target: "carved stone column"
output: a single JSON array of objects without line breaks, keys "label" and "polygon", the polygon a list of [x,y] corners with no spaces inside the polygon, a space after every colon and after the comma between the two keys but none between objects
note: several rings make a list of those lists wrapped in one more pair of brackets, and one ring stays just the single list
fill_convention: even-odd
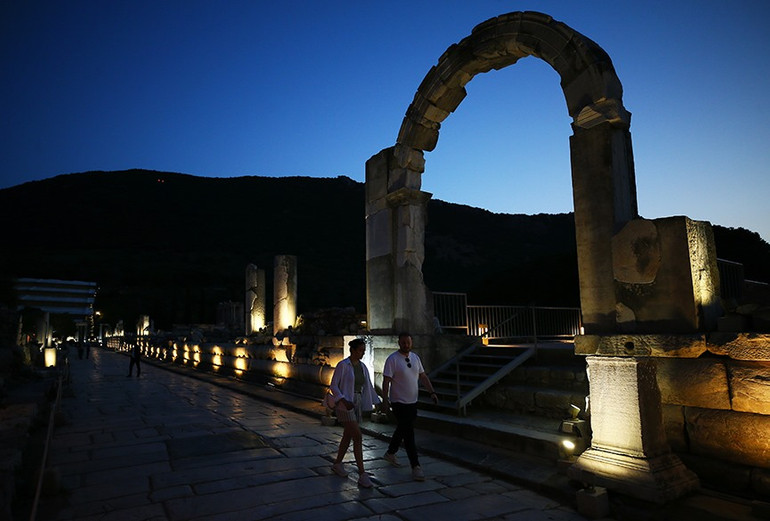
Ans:
[{"label": "carved stone column", "polygon": [[663,426],[660,392],[657,385],[655,358],[590,356],[587,358],[590,386],[591,425],[593,432],[591,446],[568,471],[569,477],[660,504],[676,498],[698,486],[698,479],[669,448]]}]

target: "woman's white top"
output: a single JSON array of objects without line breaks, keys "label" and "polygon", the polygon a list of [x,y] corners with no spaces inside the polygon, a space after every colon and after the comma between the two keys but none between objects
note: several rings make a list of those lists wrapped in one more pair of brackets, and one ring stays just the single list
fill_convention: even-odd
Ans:
[{"label": "woman's white top", "polygon": [[[354,403],[354,391],[355,375],[353,366],[349,358],[346,358],[339,362],[335,368],[330,385],[330,389],[336,402],[343,398]],[[370,379],[369,371],[363,362],[359,362],[362,368],[365,382],[362,388],[361,397],[362,411],[369,411],[373,410],[373,406],[380,403],[380,398],[376,393]]]}]

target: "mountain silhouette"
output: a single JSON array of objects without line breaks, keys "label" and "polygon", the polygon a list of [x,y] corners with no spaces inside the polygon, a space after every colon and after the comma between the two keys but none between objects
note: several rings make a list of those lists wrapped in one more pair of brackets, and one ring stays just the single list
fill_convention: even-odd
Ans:
[{"label": "mountain silhouette", "polygon": [[[298,309],[300,313],[335,307],[354,307],[360,314],[365,312],[365,258],[364,185],[349,178],[267,177],[208,178],[176,173],[139,170],[69,174],[0,190],[0,219],[5,223],[4,244],[0,258],[2,301],[13,307],[12,279],[22,277],[95,281],[99,287],[96,304],[108,323],[133,323],[139,315],[149,314],[159,328],[169,328],[176,323],[213,323],[218,302],[243,300],[245,266],[251,262],[266,271],[268,303],[272,300],[272,271],[274,256],[284,254],[298,256]],[[572,213],[528,215],[498,214],[472,207],[431,199],[425,241],[426,257],[423,269],[426,284],[433,291],[467,292],[471,303],[483,304],[533,304],[555,306],[579,306],[579,299],[574,222]],[[770,280],[770,246],[752,231],[714,226],[718,257],[744,263],[747,278]]]}]

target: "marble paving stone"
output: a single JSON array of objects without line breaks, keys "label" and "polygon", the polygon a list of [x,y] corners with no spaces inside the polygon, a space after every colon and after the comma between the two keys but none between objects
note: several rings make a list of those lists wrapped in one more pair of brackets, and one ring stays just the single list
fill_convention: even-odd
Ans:
[{"label": "marble paving stone", "polygon": [[466,487],[480,494],[498,494],[515,490],[515,487],[508,487],[505,483],[498,481],[490,481],[492,480],[475,483],[470,483],[466,485]]},{"label": "marble paving stone", "polygon": [[477,495],[472,497],[430,505],[420,506],[398,512],[408,521],[423,521],[427,519],[439,519],[443,518],[460,519],[469,521],[499,517],[528,509],[521,505],[512,498],[498,495]]},{"label": "marble paving stone", "polygon": [[[338,503],[322,506],[312,508],[312,521],[338,521],[342,519],[348,519],[355,516],[363,516],[371,513],[363,504],[357,501],[350,501],[342,503]],[[270,519],[284,521],[307,521],[309,512],[305,509],[299,509],[288,512],[281,512],[279,516],[276,512],[278,506],[272,505],[263,511],[267,514],[271,516]]]},{"label": "marble paving stone", "polygon": [[328,454],[328,447],[322,446],[310,446],[312,447],[307,447],[289,448],[281,449],[281,452],[288,457],[298,457],[314,455],[321,455]]},{"label": "marble paving stone", "polygon": [[475,491],[465,487],[454,487],[452,488],[445,488],[438,490],[438,494],[439,493],[449,499],[461,499],[477,495]]},{"label": "marble paving stone", "polygon": [[330,477],[316,477],[276,483],[270,483],[255,489],[252,494],[247,490],[241,490],[229,491],[169,501],[165,504],[170,515],[175,519],[188,519],[194,517],[204,517],[223,512],[233,512],[256,508],[265,505],[286,502],[295,507],[306,503],[316,497],[323,497],[325,502],[334,502],[341,501],[345,496],[344,491],[356,486],[347,480],[337,480]]},{"label": "marble paving stone", "polygon": [[316,457],[306,457],[293,460],[286,458],[272,458],[263,460],[235,461],[228,464],[223,464],[215,462],[209,467],[201,467],[155,474],[150,478],[154,488],[166,487],[180,484],[199,483],[224,479],[241,475],[250,475],[258,472],[265,473],[280,471],[297,467],[302,468],[311,468],[329,464],[326,460]]},{"label": "marble paving stone", "polygon": [[226,434],[208,435],[178,439],[173,439],[166,442],[169,454],[172,460],[182,459],[201,455],[233,452],[245,449],[263,448],[267,446],[263,438],[257,434],[240,430],[230,432]]},{"label": "marble paving stone", "polygon": [[222,454],[212,454],[199,456],[195,456],[173,461],[172,466],[174,471],[186,470],[217,465],[224,465],[232,463],[245,463],[262,460],[270,458],[280,458],[284,456],[273,448],[257,448]]},{"label": "marble paving stone", "polygon": [[149,496],[152,503],[161,503],[168,500],[173,499],[192,496],[194,493],[191,487],[187,485],[179,485],[177,486],[153,490]]},{"label": "marble paving stone", "polygon": [[160,453],[167,456],[166,445],[163,443],[155,442],[146,443],[128,444],[104,448],[96,448],[90,451],[91,459],[94,460],[109,458],[117,458],[128,455],[135,456],[143,454],[153,454]]},{"label": "marble paving stone", "polygon": [[480,483],[491,480],[491,477],[475,472],[469,472],[461,472],[454,475],[443,475],[435,479],[446,485],[452,487],[468,485],[475,483]]},{"label": "marble paving stone", "polygon": [[198,495],[202,495],[261,486],[269,483],[284,482],[318,475],[310,469],[299,468],[267,473],[263,472],[241,476],[235,478],[225,479],[214,481],[209,481],[194,485],[194,492]]},{"label": "marble paving stone", "polygon": [[[149,478],[128,480],[124,479],[88,486],[67,487],[70,497],[71,502],[76,504],[99,500],[106,500],[129,495],[146,494],[150,492]],[[65,481],[65,486],[69,485]]]},{"label": "marble paving stone", "polygon": [[380,514],[390,512],[398,511],[419,506],[434,504],[438,503],[449,502],[450,498],[434,491],[427,491],[423,492],[407,494],[383,498],[378,498],[365,501],[364,504],[376,513]]},{"label": "marble paving stone", "polygon": [[85,486],[97,485],[103,483],[108,483],[125,479],[143,479],[152,474],[163,472],[167,472],[171,469],[168,462],[154,463],[117,468],[87,473],[84,479]]},{"label": "marble paving stone", "polygon": [[559,507],[559,503],[551,499],[526,489],[521,489],[516,491],[505,493],[505,496],[516,500],[521,504],[533,509],[548,510]]},{"label": "marble paving stone", "polygon": [[574,511],[569,511],[557,509],[546,510],[544,511],[533,509],[528,509],[502,516],[500,519],[504,521],[585,521],[584,517]]},{"label": "marble paving stone", "polygon": [[379,488],[385,494],[392,497],[398,497],[406,495],[436,490],[444,487],[443,485],[433,480],[427,479],[421,482],[411,480],[411,473],[410,476],[410,481],[394,485],[385,485]]},{"label": "marble paving stone", "polygon": [[115,517],[117,513],[129,509],[139,509],[142,511],[149,510],[155,512],[157,507],[163,505],[153,505],[146,494],[136,494],[134,495],[124,495],[106,499],[99,500],[95,498],[91,501],[78,503],[74,509],[74,519],[79,521],[93,516],[98,519],[102,519],[106,517],[117,520],[124,519],[131,519],[124,513]]},{"label": "marble paving stone", "polygon": [[135,456],[128,454],[117,457],[109,458],[91,459],[72,462],[66,466],[67,470],[67,474],[78,473],[84,474],[86,473],[90,474],[100,472],[107,472],[115,470],[134,466],[168,462],[168,456],[164,450],[163,452],[159,452],[139,454]]}]

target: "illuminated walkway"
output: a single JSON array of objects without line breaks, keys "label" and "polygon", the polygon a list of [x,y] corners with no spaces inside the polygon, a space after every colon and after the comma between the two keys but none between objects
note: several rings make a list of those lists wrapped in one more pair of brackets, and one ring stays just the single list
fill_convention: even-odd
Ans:
[{"label": "illuminated walkway", "polygon": [[[407,468],[393,468],[379,458],[385,452],[386,442],[365,435],[365,457],[375,487],[367,490],[357,487],[351,450],[348,460],[349,477],[345,480],[331,473],[330,466],[342,429],[323,426],[318,419],[209,383],[143,363],[141,378],[127,378],[128,357],[108,351],[96,350],[89,360],[72,360],[74,396],[64,399],[62,409],[71,421],[56,430],[49,463],[59,468],[69,498],[55,509],[50,499],[40,507],[38,519],[246,520],[251,519],[313,520],[376,519],[526,519],[583,520],[573,509],[526,489],[434,457],[423,456],[421,462],[428,478],[423,482],[413,482]],[[422,446],[431,443],[431,439],[418,439]]]},{"label": "illuminated walkway", "polygon": [[[92,351],[90,360],[72,360],[72,395],[63,399],[62,410],[70,422],[56,429],[48,463],[60,470],[66,494],[44,500],[38,511],[37,520],[275,520],[372,520],[481,519],[578,521],[584,519],[570,506],[575,498],[564,477],[526,457],[447,435],[418,431],[417,436],[426,482],[413,482],[408,468],[394,468],[380,459],[393,425],[365,423],[364,458],[375,486],[371,489],[358,489],[351,450],[346,460],[350,475],[346,480],[331,473],[330,465],[341,435],[341,428],[322,426],[319,416],[322,410],[319,402],[176,366],[142,364],[142,378],[127,378],[128,357],[102,349]],[[746,504],[710,496],[694,495],[664,507],[634,504],[628,498],[620,499],[625,508],[618,519],[638,520],[667,519],[703,521],[707,519],[754,520]]]}]

